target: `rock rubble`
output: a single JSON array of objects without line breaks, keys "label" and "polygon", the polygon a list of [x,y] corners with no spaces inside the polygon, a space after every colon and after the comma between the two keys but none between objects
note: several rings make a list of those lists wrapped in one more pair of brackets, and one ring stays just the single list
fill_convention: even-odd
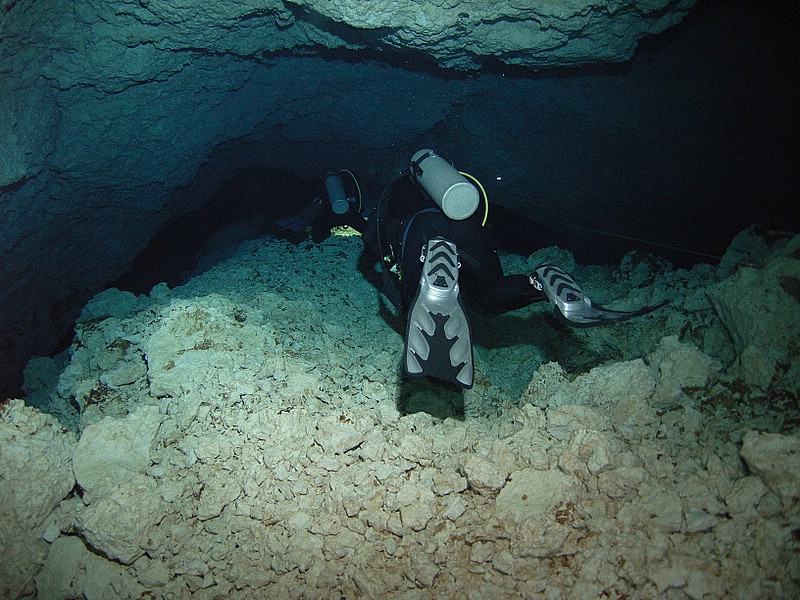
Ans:
[{"label": "rock rubble", "polygon": [[[479,348],[477,369],[490,369],[464,396],[461,417],[444,390],[428,412],[400,410],[404,387],[437,388],[403,380],[400,373],[401,323],[357,272],[358,241],[334,238],[318,246],[294,246],[267,238],[242,245],[237,255],[178,289],[159,286],[145,298],[110,289],[85,308],[68,361],[49,394],[49,407],[69,428],[16,399],[3,408],[0,424],[2,494],[4,547],[12,549],[1,567],[4,597],[76,598],[443,597],[493,598],[632,597],[645,598],[792,597],[800,570],[800,442],[796,396],[781,368],[752,386],[741,380],[741,347],[714,332],[736,326],[717,305],[744,266],[718,281],[709,269],[681,273],[655,268],[641,279],[587,269],[587,285],[629,303],[664,293],[674,298],[672,307],[624,328],[578,332],[571,343],[605,345],[618,360],[596,362],[588,353],[582,372],[542,359],[517,398],[503,397],[491,370],[531,348]],[[796,262],[799,237],[775,244],[765,263],[762,294],[780,296]],[[544,305],[521,311],[532,322],[545,326]],[[780,356],[796,360],[796,338],[788,338]]]}]

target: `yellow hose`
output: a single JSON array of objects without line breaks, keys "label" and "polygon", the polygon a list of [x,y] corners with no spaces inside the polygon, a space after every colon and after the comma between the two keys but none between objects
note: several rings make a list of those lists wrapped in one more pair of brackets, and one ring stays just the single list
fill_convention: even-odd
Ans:
[{"label": "yellow hose", "polygon": [[483,197],[485,209],[484,210],[484,216],[482,221],[481,226],[485,226],[488,218],[489,208],[488,196],[485,189],[482,185],[479,180],[470,174],[459,170],[459,173],[471,180],[478,188],[481,193]]}]

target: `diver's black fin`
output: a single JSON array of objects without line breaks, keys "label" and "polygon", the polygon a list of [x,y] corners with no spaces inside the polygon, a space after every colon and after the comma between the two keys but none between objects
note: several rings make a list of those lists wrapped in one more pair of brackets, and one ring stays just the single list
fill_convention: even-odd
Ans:
[{"label": "diver's black fin", "polygon": [[538,267],[532,276],[535,285],[549,300],[555,315],[568,325],[576,327],[591,327],[615,323],[646,314],[664,306],[671,301],[667,300],[632,311],[619,311],[607,309],[596,303],[586,296],[583,291],[570,275],[559,268],[548,264],[543,264]]},{"label": "diver's black fin", "polygon": [[321,213],[324,204],[322,199],[316,198],[306,206],[298,213],[286,216],[275,221],[275,225],[281,230],[290,234],[308,233],[313,223]]},{"label": "diver's black fin", "polygon": [[284,217],[275,221],[275,225],[281,230],[295,234],[303,232],[310,226],[309,222],[302,218],[302,216],[297,214]]},{"label": "diver's black fin", "polygon": [[474,375],[471,330],[461,298],[458,283],[458,258],[455,244],[443,238],[434,238],[428,242],[424,250],[424,263],[416,295],[409,310],[406,337],[404,367],[407,374],[414,376],[429,376],[451,382],[465,388],[472,388]]}]

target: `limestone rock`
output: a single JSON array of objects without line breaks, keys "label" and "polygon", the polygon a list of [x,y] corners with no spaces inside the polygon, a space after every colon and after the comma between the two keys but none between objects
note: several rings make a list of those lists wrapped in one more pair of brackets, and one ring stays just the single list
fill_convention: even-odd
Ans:
[{"label": "limestone rock", "polygon": [[685,571],[678,567],[666,567],[656,571],[650,575],[650,580],[654,583],[659,594],[663,593],[670,589],[681,588],[685,587],[687,583]]},{"label": "limestone rock", "polygon": [[30,406],[63,419],[63,416],[59,415],[59,407],[53,401],[53,391],[64,368],[64,353],[56,358],[44,357],[35,357],[28,362],[25,369],[23,389],[25,393],[26,403]]},{"label": "limestone rock", "polygon": [[498,495],[495,504],[498,515],[519,522],[532,518],[537,518],[545,516],[554,518],[555,511],[560,507],[565,507],[569,504],[574,504],[578,502],[580,486],[579,480],[556,469],[541,471],[533,469],[525,469],[511,474],[509,481]]},{"label": "limestone rock", "polygon": [[576,379],[575,384],[577,386],[576,395],[579,404],[607,410],[617,406],[622,399],[634,399],[639,402],[643,402],[652,394],[654,385],[652,371],[639,359],[630,361],[597,367],[587,374]]},{"label": "limestone rock", "polygon": [[624,399],[629,403],[645,406],[655,386],[654,375],[650,368],[640,359],[596,367],[588,373],[577,377],[565,386],[566,378],[562,368],[556,363],[548,363],[539,368],[526,392],[526,396],[532,403],[541,408],[569,405],[579,405],[607,410],[617,405]]},{"label": "limestone rock", "polygon": [[755,510],[763,496],[767,493],[767,489],[761,478],[756,475],[752,475],[739,479],[734,483],[730,492],[726,498],[726,504],[732,514],[751,512]]},{"label": "limestone rock", "polygon": [[[682,402],[686,397],[683,388],[701,388],[708,384],[712,377],[721,367],[719,362],[701,352],[691,344],[681,343],[676,336],[668,336],[661,340],[659,347],[648,358],[648,364],[640,359],[599,366],[571,381],[566,379],[560,367],[554,363],[543,365],[534,376],[523,397],[539,407],[565,407],[573,405],[596,409],[600,412],[613,414],[616,427],[631,429],[647,424],[654,419],[656,410],[667,410]],[[555,411],[548,416],[551,433],[562,439],[564,435],[554,423],[555,416],[562,413]],[[594,429],[603,421],[602,417],[589,427]]]},{"label": "limestone rock", "polygon": [[488,459],[476,454],[472,454],[462,463],[462,470],[470,487],[479,493],[484,494],[495,493],[501,489],[504,485],[508,474],[503,472],[496,464]]},{"label": "limestone rock", "polygon": [[439,574],[441,570],[438,565],[429,558],[426,554],[419,552],[414,552],[411,556],[411,561],[405,575],[421,587],[426,588],[432,586],[436,578]]},{"label": "limestone rock", "polygon": [[[558,513],[554,515],[541,515],[527,519],[520,524],[517,530],[517,535],[511,540],[511,554],[516,557],[523,558],[545,558],[571,555],[577,552],[578,544],[584,533],[574,527],[569,523],[558,520],[558,515],[565,513]],[[565,512],[571,510],[564,508]]]},{"label": "limestone rock", "polygon": [[[137,299],[133,294],[110,290],[98,295],[97,299],[89,304],[76,324],[76,335],[69,353],[69,363],[60,375],[56,386],[57,394],[70,409],[79,411],[78,422],[68,424],[79,429],[110,415],[124,414],[130,410],[134,410],[138,395],[148,388],[146,361],[139,343],[140,326],[127,325],[136,322],[135,314],[150,304],[147,299]],[[125,399],[130,406],[124,407],[113,400]]]},{"label": "limestone rock", "polygon": [[433,490],[437,495],[442,496],[461,492],[467,489],[468,483],[467,479],[456,472],[437,472],[433,477]]},{"label": "limestone rock", "polygon": [[65,536],[57,540],[51,545],[43,569],[36,575],[36,588],[38,597],[56,600],[70,600],[76,598],[98,599],[103,598],[122,598],[122,589],[126,595],[142,595],[144,588],[131,573],[127,572],[124,567],[94,554],[87,548],[81,539],[75,536]]},{"label": "limestone rock", "polygon": [[79,317],[79,322],[85,322],[104,319],[110,317],[123,318],[150,305],[150,299],[144,296],[138,297],[131,292],[121,291],[116,288],[109,288],[97,294],[84,306]]},{"label": "limestone rock", "polygon": [[[7,406],[0,407],[0,472],[4,480],[15,482],[13,486],[2,486],[3,513],[10,516],[20,525],[30,528],[37,526],[72,489],[75,482],[72,472],[72,464],[76,443],[73,435],[66,432],[54,418],[24,405],[21,400],[11,400]],[[19,474],[25,475],[22,479],[16,479]]]},{"label": "limestone rock", "polygon": [[638,490],[647,477],[647,473],[644,468],[633,466],[620,466],[612,470],[601,472],[598,477],[598,484],[603,492],[612,498],[622,498],[630,495]]},{"label": "limestone rock", "polygon": [[559,467],[565,472],[573,475],[581,479],[586,479],[590,476],[598,474],[613,467],[612,456],[612,450],[607,440],[599,432],[582,429],[574,432],[568,447],[561,455],[559,459]]},{"label": "limestone rock", "polygon": [[718,279],[723,280],[735,274],[739,267],[749,265],[764,265],[770,257],[771,251],[766,239],[757,226],[752,226],[736,234],[731,241],[716,270]]},{"label": "limestone rock", "polygon": [[428,490],[421,490],[417,499],[412,503],[401,507],[400,512],[401,519],[403,526],[407,527],[415,531],[421,531],[426,527],[433,517],[435,513],[434,504],[434,494]]},{"label": "limestone rock", "polygon": [[[217,517],[228,506],[238,499],[242,494],[242,485],[235,479],[230,477],[225,471],[211,474],[204,479],[197,508],[197,518],[204,521]],[[294,518],[300,518],[304,513],[299,511]],[[303,529],[307,528],[308,523],[304,523]]]},{"label": "limestone rock", "polygon": [[323,449],[328,454],[332,454],[336,455],[345,453],[358,447],[364,440],[363,432],[358,429],[349,418],[341,416],[332,415],[321,419],[317,422],[315,435],[314,439]]},{"label": "limestone rock", "polygon": [[762,479],[765,484],[786,502],[797,501],[800,496],[800,437],[767,433],[763,434],[750,430],[744,437],[741,451],[741,455],[751,470]]},{"label": "limestone rock", "polygon": [[683,524],[683,514],[681,502],[678,495],[662,489],[660,489],[642,498],[642,512],[639,516],[642,522],[656,527],[656,528],[665,532],[676,532],[681,531]]},{"label": "limestone rock", "polygon": [[732,375],[740,377],[749,384],[765,390],[774,382],[784,389],[796,394],[800,383],[796,377],[780,380],[779,372],[797,361],[797,341],[800,337],[800,261],[797,254],[800,247],[800,236],[796,235],[772,251],[764,263],[757,266],[751,263],[741,266],[735,273],[709,289],[707,293],[716,311],[733,340],[737,356]]},{"label": "limestone rock", "polygon": [[64,600],[83,596],[83,582],[81,576],[81,563],[90,554],[81,540],[73,535],[56,540],[50,547],[47,560],[41,572],[35,577],[38,596]]},{"label": "limestone rock", "polygon": [[574,432],[581,429],[602,431],[608,428],[610,421],[607,415],[591,407],[576,404],[562,406],[547,412],[547,432],[558,440],[568,440]]},{"label": "limestone rock", "polygon": [[82,535],[94,549],[111,559],[128,565],[144,554],[148,538],[156,524],[160,522],[167,512],[167,508],[160,495],[154,482],[150,479],[140,475],[133,475],[90,504],[81,514],[80,529]]},{"label": "limestone rock", "polygon": [[267,332],[242,317],[247,312],[228,298],[212,293],[202,300],[193,302],[175,301],[159,311],[159,316],[143,347],[147,361],[150,392],[154,397],[165,396],[179,397],[186,392],[206,386],[209,391],[220,388],[219,379],[238,382],[228,393],[251,393],[256,390],[255,374],[270,366],[264,364],[265,355],[252,349],[265,348]]},{"label": "limestone rock", "polygon": [[670,410],[687,398],[683,388],[704,388],[715,374],[723,367],[718,361],[704,354],[693,345],[680,342],[677,336],[669,336],[662,339],[657,350],[647,357],[651,363],[657,366],[659,373],[659,379],[652,396],[649,401],[650,405],[657,410]]},{"label": "limestone rock", "polygon": [[157,407],[143,407],[125,419],[107,418],[86,428],[76,449],[73,461],[73,468],[77,482],[91,498],[101,496],[134,475],[143,473],[151,464],[150,449],[161,422]]},{"label": "limestone rock", "polygon": [[42,538],[45,520],[61,500],[67,496],[75,485],[71,466],[75,443],[74,436],[64,430],[53,418],[25,405],[21,400],[12,400],[0,408],[0,517],[0,537],[3,541],[3,559],[0,563],[0,596],[10,598],[25,596],[32,593],[32,578],[42,563],[47,552],[47,545]]},{"label": "limestone rock", "polygon": [[152,560],[146,557],[143,557],[136,561],[135,566],[137,570],[138,579],[143,586],[148,587],[158,587],[166,585],[169,581],[170,574],[168,569],[163,562],[156,560]]},{"label": "limestone rock", "polygon": [[292,0],[294,4],[302,6],[333,22],[345,23],[354,28],[384,32],[379,40],[390,47],[419,49],[428,53],[443,65],[470,68],[478,64],[481,55],[492,55],[507,63],[531,66],[577,63],[588,59],[587,53],[599,53],[603,60],[623,60],[630,56],[638,38],[648,32],[658,31],[678,22],[684,12],[694,3],[690,1],[639,2],[625,10],[606,11],[589,1],[555,5],[517,6],[475,0],[446,4],[417,0],[379,0],[370,11],[364,11],[354,2]]},{"label": "limestone rock", "polygon": [[462,496],[458,495],[451,499],[442,514],[446,518],[452,521],[455,521],[465,513],[467,508]]},{"label": "limestone rock", "polygon": [[691,510],[684,511],[685,529],[687,533],[694,533],[711,530],[719,521],[718,517],[703,510],[699,509],[689,509]]},{"label": "limestone rock", "polygon": [[[34,572],[41,596],[102,598],[135,597],[456,597],[583,596],[655,594],[695,597],[790,597],[800,564],[791,535],[796,515],[795,435],[753,433],[790,423],[772,418],[780,407],[751,406],[745,393],[734,406],[721,383],[714,388],[720,397],[681,397],[681,405],[659,415],[649,400],[663,382],[701,382],[710,363],[689,343],[665,338],[648,358],[605,364],[575,377],[553,362],[543,386],[526,371],[518,379],[519,400],[483,377],[465,395],[465,404],[483,402],[487,410],[455,419],[399,412],[404,386],[419,386],[437,402],[451,402],[448,388],[404,380],[397,367],[402,354],[402,334],[391,329],[373,288],[353,274],[361,248],[357,242],[331,240],[307,248],[267,238],[243,246],[235,256],[182,287],[160,290],[149,307],[81,322],[81,345],[95,361],[80,364],[88,378],[125,361],[125,353],[104,352],[115,339],[127,339],[147,356],[148,377],[171,394],[154,398],[148,384],[129,398],[110,397],[105,404],[115,414],[85,425],[80,443],[35,411],[12,402],[2,427],[0,451],[16,468],[2,470],[4,502],[14,490],[37,490],[26,468],[50,481],[41,461],[82,486],[63,499],[48,495],[40,512],[16,497],[0,528],[12,555],[16,589],[32,596]],[[515,348],[479,349],[504,366],[518,366]],[[383,382],[394,393],[372,396],[361,375]],[[188,356],[181,379],[168,374]],[[488,376],[497,370],[489,359],[483,363]],[[354,319],[340,327],[344,310]],[[286,273],[263,267],[281,263]],[[8,527],[25,523],[24,535]],[[638,334],[629,342],[640,352]]]},{"label": "limestone rock", "polygon": [[568,394],[563,394],[563,385],[567,380],[567,375],[563,368],[556,362],[548,362],[541,365],[534,374],[523,396],[525,400],[539,408],[543,408],[571,403]]}]

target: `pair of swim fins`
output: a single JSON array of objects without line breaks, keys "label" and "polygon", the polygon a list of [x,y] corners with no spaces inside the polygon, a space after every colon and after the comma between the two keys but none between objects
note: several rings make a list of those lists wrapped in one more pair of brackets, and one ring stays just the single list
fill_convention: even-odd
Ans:
[{"label": "pair of swim fins", "polygon": [[[455,244],[444,238],[433,238],[423,249],[423,267],[416,295],[410,309],[407,323],[404,368],[406,373],[413,376],[429,376],[451,382],[465,388],[471,388],[474,380],[474,367],[471,331],[462,300],[458,283],[459,262]],[[539,266],[531,276],[532,285],[550,302],[554,314],[568,325],[576,327],[590,327],[610,324],[646,314],[668,304],[669,300],[631,311],[620,311],[608,309],[591,300],[569,274],[554,265],[544,264]]]}]

